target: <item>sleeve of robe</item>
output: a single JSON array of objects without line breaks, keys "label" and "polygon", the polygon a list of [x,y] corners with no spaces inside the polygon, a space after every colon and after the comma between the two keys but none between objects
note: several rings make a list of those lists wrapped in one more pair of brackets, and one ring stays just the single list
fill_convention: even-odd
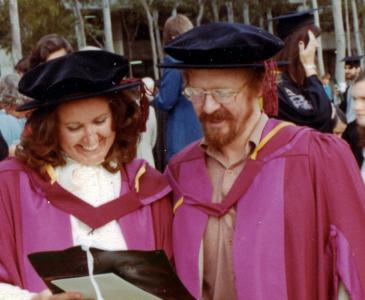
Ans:
[{"label": "sleeve of robe", "polygon": [[172,213],[171,200],[170,195],[164,197],[158,201],[154,202],[151,207],[152,211],[156,243],[156,249],[163,249],[171,262],[172,260]]},{"label": "sleeve of robe", "polygon": [[325,208],[322,212],[322,219],[329,223],[322,225],[328,227],[328,242],[334,255],[335,287],[341,281],[348,292],[351,300],[358,300],[365,299],[365,186],[362,179],[356,162],[352,154],[348,145],[342,140],[332,135],[326,135],[316,134],[309,145],[310,153],[310,165],[314,179],[316,197]]},{"label": "sleeve of robe", "polygon": [[18,199],[20,189],[18,177],[17,173],[13,172],[0,172],[0,222],[1,226],[0,235],[0,300],[29,300],[34,294],[22,289],[24,286],[23,279],[21,275],[23,267],[19,258],[21,251],[21,242],[18,238],[21,236],[20,229],[20,209]]},{"label": "sleeve of robe", "polygon": [[12,284],[22,287],[23,285],[21,274],[22,274],[22,265],[18,256],[21,251],[21,243],[18,239],[22,236],[21,232],[21,211],[18,199],[20,192],[19,180],[14,172],[0,172],[0,222],[1,226],[0,235],[0,282]]},{"label": "sleeve of robe", "polygon": [[[171,192],[170,192],[164,196],[160,199],[152,203],[151,207],[153,222],[155,237],[156,249],[163,249],[170,260],[172,260],[172,213]],[[155,169],[146,164],[147,169],[146,173],[142,177],[142,185],[146,185],[150,188],[143,188],[142,194],[143,193],[151,194],[156,188],[156,191],[161,191],[168,187],[168,191],[171,191],[167,181],[163,175]]]},{"label": "sleeve of robe", "polygon": [[[298,125],[311,127],[323,132],[332,132],[334,124],[334,120],[332,120],[332,107],[329,99],[320,81],[316,75],[309,76],[305,80],[304,88],[299,88],[287,75],[283,75],[283,81],[278,85],[279,107],[279,118],[288,121],[292,122]],[[307,102],[312,106],[312,109],[298,108],[293,103],[295,98],[299,104],[301,101],[300,97],[304,97]],[[290,95],[286,88],[290,90],[295,95]]]}]

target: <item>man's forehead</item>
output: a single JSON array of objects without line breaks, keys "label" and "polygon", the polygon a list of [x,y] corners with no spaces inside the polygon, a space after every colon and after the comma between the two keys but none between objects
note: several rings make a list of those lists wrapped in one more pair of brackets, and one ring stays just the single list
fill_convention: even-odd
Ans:
[{"label": "man's forehead", "polygon": [[360,65],[349,64],[345,64],[345,68],[349,69],[356,68],[360,68]]}]

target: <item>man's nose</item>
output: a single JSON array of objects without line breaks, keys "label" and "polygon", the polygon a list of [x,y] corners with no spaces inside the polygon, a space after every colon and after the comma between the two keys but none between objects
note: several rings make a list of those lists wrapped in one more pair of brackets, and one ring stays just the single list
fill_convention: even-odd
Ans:
[{"label": "man's nose", "polygon": [[215,111],[220,108],[220,104],[214,99],[210,93],[207,93],[205,96],[204,104],[203,109],[205,113],[210,114],[214,112]]}]

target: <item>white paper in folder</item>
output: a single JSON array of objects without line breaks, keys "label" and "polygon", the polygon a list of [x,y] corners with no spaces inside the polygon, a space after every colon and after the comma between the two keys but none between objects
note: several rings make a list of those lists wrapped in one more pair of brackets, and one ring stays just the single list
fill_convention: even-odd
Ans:
[{"label": "white paper in folder", "polygon": [[[146,300],[163,300],[145,291],[130,283],[113,273],[106,273],[104,274],[95,274],[94,277],[99,287],[104,300],[137,300],[141,299]],[[65,291],[71,291],[78,292],[82,293],[84,298],[91,298],[96,299],[96,295],[89,276],[82,277],[78,277],[54,280],[50,282]]]}]

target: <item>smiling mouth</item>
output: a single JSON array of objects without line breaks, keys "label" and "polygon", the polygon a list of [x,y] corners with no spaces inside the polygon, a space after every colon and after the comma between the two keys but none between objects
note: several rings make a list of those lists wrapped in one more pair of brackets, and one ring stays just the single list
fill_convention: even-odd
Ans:
[{"label": "smiling mouth", "polygon": [[93,146],[89,146],[79,145],[79,147],[78,147],[82,152],[87,153],[92,153],[96,152],[100,149],[101,145],[102,144],[97,144]]},{"label": "smiling mouth", "polygon": [[99,145],[94,145],[96,146],[88,147],[83,146],[83,149],[87,151],[96,151],[94,150],[98,149]]}]

